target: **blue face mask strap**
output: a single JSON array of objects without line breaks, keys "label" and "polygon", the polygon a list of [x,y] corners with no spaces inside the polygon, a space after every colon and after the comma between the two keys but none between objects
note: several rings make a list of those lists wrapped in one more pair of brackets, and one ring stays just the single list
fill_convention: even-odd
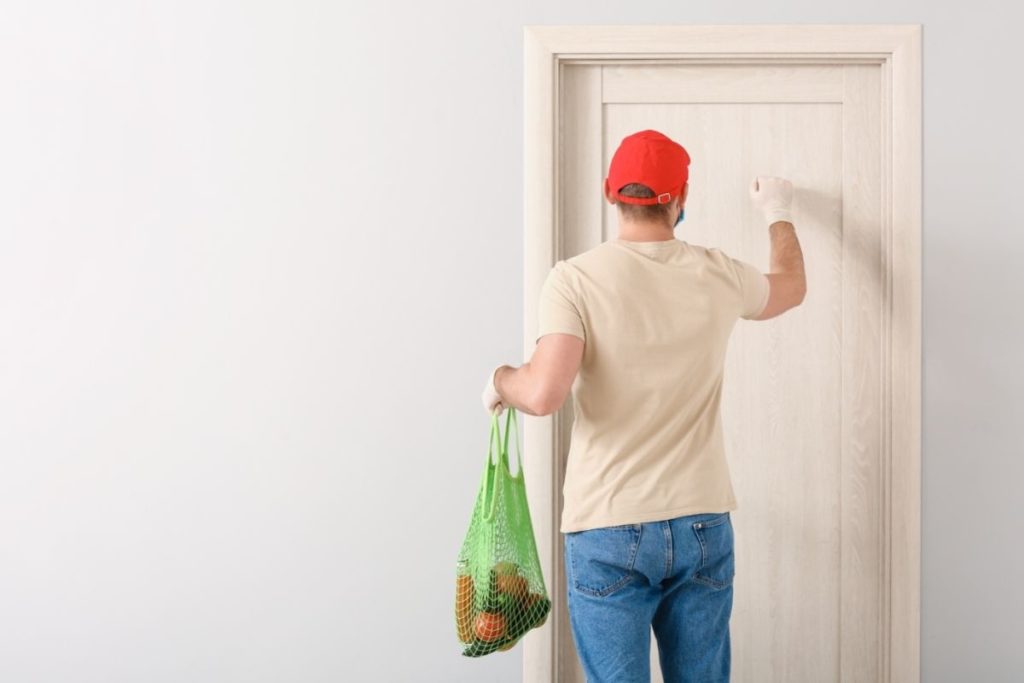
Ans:
[{"label": "blue face mask strap", "polygon": [[685,206],[682,210],[681,208],[679,215],[675,224],[675,226],[677,226],[684,220],[685,208]]}]

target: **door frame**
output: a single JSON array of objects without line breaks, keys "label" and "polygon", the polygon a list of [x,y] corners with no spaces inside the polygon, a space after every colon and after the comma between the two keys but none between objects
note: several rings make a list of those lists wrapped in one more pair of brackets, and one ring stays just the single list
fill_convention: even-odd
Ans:
[{"label": "door frame", "polygon": [[[567,257],[557,211],[559,167],[559,96],[563,65],[575,63],[791,63],[814,64],[880,63],[883,87],[883,243],[890,268],[885,281],[891,308],[888,327],[883,330],[883,460],[884,546],[888,559],[884,577],[889,598],[881,627],[885,681],[920,681],[921,311],[922,143],[922,28],[920,24],[876,25],[682,25],[524,26],[524,357],[532,356],[537,325],[537,297],[552,264]],[[552,614],[545,626],[530,632],[524,639],[523,680],[532,683],[557,683],[569,664],[559,660],[572,636],[559,596],[565,593],[561,536],[559,525],[564,464],[558,456],[567,444],[571,417],[564,410],[549,417],[524,417],[523,436],[524,471],[541,563],[552,597]]]}]

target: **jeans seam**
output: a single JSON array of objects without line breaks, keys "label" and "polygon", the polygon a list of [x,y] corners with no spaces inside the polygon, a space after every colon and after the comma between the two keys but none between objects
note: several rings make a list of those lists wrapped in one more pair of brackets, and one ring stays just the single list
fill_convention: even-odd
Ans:
[{"label": "jeans seam", "polygon": [[729,581],[721,582],[704,575],[703,572],[707,565],[707,554],[704,540],[701,529],[711,526],[717,526],[727,521],[726,512],[721,517],[710,520],[710,524],[705,521],[699,521],[690,525],[700,545],[701,551],[701,558],[700,565],[694,573],[693,580],[713,588],[724,588],[730,585]]},{"label": "jeans seam", "polygon": [[728,512],[724,512],[717,517],[710,519],[697,522],[701,528],[713,527],[725,523],[728,518]]},{"label": "jeans seam", "polygon": [[671,523],[665,521],[663,526],[666,543],[666,561],[665,572],[663,580],[668,579],[671,573],[673,554]]},{"label": "jeans seam", "polygon": [[642,534],[642,524],[631,525],[636,533],[630,549],[630,556],[626,568],[627,574],[614,583],[600,590],[589,587],[583,586],[576,580],[576,562],[575,553],[570,551],[570,563],[572,566],[573,575],[571,579],[571,584],[578,592],[595,597],[605,597],[614,592],[632,580],[633,570]]}]

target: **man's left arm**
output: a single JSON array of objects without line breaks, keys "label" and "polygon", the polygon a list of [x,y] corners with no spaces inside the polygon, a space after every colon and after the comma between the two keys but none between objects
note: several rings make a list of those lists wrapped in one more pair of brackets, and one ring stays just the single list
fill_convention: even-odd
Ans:
[{"label": "man's left arm", "polygon": [[567,397],[580,367],[584,349],[584,339],[576,335],[564,333],[552,333],[541,336],[530,360],[519,368],[503,365],[496,369],[493,378],[494,388],[504,407],[512,406],[524,413],[536,416],[545,416],[558,411]]}]

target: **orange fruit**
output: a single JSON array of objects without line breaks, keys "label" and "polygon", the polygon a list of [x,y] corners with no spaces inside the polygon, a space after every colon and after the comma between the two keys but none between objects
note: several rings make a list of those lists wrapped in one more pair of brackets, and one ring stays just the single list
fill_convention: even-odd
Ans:
[{"label": "orange fruit", "polygon": [[498,592],[505,593],[519,599],[525,598],[529,592],[529,587],[526,578],[516,575],[498,575],[496,583]]},{"label": "orange fruit", "polygon": [[506,633],[506,625],[505,618],[499,613],[483,611],[477,617],[475,624],[475,631],[476,635],[481,641],[488,642],[493,642],[501,638]]}]

